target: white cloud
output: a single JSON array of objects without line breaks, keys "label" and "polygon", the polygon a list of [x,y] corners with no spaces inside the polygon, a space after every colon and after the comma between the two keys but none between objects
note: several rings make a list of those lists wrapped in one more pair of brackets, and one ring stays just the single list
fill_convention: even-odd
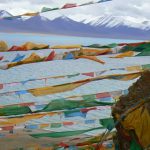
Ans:
[{"label": "white cloud", "polygon": [[[88,6],[86,6],[78,8],[74,8],[65,10],[61,10],[52,12],[45,13],[44,15],[49,16],[49,18],[58,16],[63,15],[72,15],[76,16],[81,17],[84,15],[93,16],[110,15],[121,16],[130,17],[138,19],[149,19],[150,21],[150,10],[149,12],[150,4],[150,0],[112,0],[112,1],[104,3],[96,4]],[[91,1],[92,0],[0,0],[0,9],[6,10],[16,15],[17,14],[23,13],[27,11],[32,12],[36,11],[40,11],[43,6],[49,7],[53,7],[57,6],[61,7],[62,6],[66,3],[75,3],[79,4]],[[81,16],[78,14],[82,14]],[[93,0],[96,1],[98,0]]]}]

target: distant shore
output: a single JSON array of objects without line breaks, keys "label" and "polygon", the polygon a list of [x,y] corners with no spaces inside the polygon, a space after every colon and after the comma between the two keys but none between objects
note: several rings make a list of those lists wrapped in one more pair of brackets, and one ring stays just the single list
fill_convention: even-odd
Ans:
[{"label": "distant shore", "polygon": [[112,37],[98,36],[83,35],[75,35],[65,34],[61,34],[47,33],[33,32],[0,32],[1,35],[1,33],[3,34],[7,33],[5,34],[18,34],[33,35],[48,36],[58,36],[73,37],[81,37],[85,38],[83,37],[88,38],[98,38],[98,39],[100,38],[109,39],[107,38],[112,39],[127,40],[134,40],[132,41],[136,40],[141,41],[145,41],[147,40],[138,39],[126,38]]}]

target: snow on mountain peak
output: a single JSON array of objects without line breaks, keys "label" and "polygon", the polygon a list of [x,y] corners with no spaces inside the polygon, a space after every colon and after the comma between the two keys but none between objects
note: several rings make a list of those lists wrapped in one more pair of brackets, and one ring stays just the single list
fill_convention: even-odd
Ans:
[{"label": "snow on mountain peak", "polygon": [[[38,19],[44,22],[51,20],[51,21],[54,20],[61,19],[68,22],[73,20],[74,21],[89,25],[95,27],[101,27],[101,26],[109,28],[116,28],[122,26],[130,27],[145,30],[150,30],[150,20],[147,20],[143,18],[137,18],[130,16],[122,16],[106,15],[96,16],[84,14],[66,15],[68,16],[62,15],[59,12],[57,15],[53,16],[54,17],[47,15],[49,14],[45,15],[42,14],[36,17]],[[0,10],[0,18],[7,17],[11,17],[12,15],[8,12],[4,10]],[[21,17],[22,20],[25,21],[33,17]]]},{"label": "snow on mountain peak", "polygon": [[136,28],[138,28],[144,30],[149,30],[150,28],[150,21],[148,20],[146,20],[142,18],[137,18],[139,19],[129,16],[117,16],[109,15],[95,16],[87,15],[77,14],[73,16],[69,16],[69,18],[74,20],[75,21],[85,23],[83,24],[88,24],[92,26],[97,27],[104,26],[110,28],[114,28],[122,25],[123,26],[131,27]]},{"label": "snow on mountain peak", "polygon": [[64,15],[60,15],[62,16],[59,16],[55,18],[51,19],[51,21],[52,21],[56,20],[69,22],[73,20],[74,19],[71,19],[68,17]]},{"label": "snow on mountain peak", "polygon": [[48,21],[49,19],[43,16],[40,16],[42,21]]},{"label": "snow on mountain peak", "polygon": [[91,15],[80,14],[76,14],[74,15],[69,15],[68,17],[73,20],[79,22],[83,22],[84,24],[84,21],[87,21],[92,19],[93,18],[95,17]]},{"label": "snow on mountain peak", "polygon": [[8,12],[4,10],[0,10],[0,18],[7,17],[11,17],[12,15]]},{"label": "snow on mountain peak", "polygon": [[68,16],[63,15],[60,17],[58,17],[66,21],[70,21],[70,18],[66,17]]},{"label": "snow on mountain peak", "polygon": [[123,18],[119,17],[121,18],[119,18],[115,16],[107,15],[103,15],[105,16],[101,16],[97,18],[96,18],[90,22],[88,23],[94,26],[100,26],[105,25],[107,27],[111,27],[109,28],[114,27],[115,27],[124,23]]}]

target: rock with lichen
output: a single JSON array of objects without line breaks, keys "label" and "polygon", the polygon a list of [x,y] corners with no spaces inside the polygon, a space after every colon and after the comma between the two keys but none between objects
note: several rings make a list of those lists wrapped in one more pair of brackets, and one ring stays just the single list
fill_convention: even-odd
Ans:
[{"label": "rock with lichen", "polygon": [[119,101],[113,106],[112,113],[113,116],[115,121],[119,121],[116,126],[117,132],[116,136],[118,143],[119,150],[129,150],[134,148],[135,149],[141,150],[147,148],[150,143],[150,71],[147,71],[143,72],[139,80],[135,83],[128,89],[129,93],[127,95],[121,96]]}]

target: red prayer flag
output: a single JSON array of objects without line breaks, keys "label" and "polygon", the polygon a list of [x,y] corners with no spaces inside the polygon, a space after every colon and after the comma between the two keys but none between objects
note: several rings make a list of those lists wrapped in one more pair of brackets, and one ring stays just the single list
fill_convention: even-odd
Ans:
[{"label": "red prayer flag", "polygon": [[3,58],[3,56],[0,56],[0,62]]},{"label": "red prayer flag", "polygon": [[25,51],[28,50],[24,47],[18,46],[13,46],[7,51]]},{"label": "red prayer flag", "polygon": [[67,125],[65,126],[69,125],[73,125],[75,123],[71,122],[63,122],[63,125]]},{"label": "red prayer flag", "polygon": [[62,141],[59,145],[59,146],[67,148],[68,147],[70,146],[64,143]]},{"label": "red prayer flag", "polygon": [[30,102],[28,103],[24,103],[18,104],[21,106],[30,106],[36,104],[34,102]]},{"label": "red prayer flag", "polygon": [[12,126],[4,126],[6,127],[2,127],[1,126],[2,130],[8,131],[13,130],[14,127]]},{"label": "red prayer flag", "polygon": [[101,98],[110,97],[111,96],[110,93],[106,92],[104,93],[100,93],[96,94],[96,98],[98,99]]},{"label": "red prayer flag", "polygon": [[52,61],[53,60],[55,56],[55,52],[53,50],[46,59],[45,57],[45,61]]},{"label": "red prayer flag", "polygon": [[81,75],[91,76],[89,77],[94,77],[94,72],[89,72],[91,73],[84,73]]},{"label": "red prayer flag", "polygon": [[89,111],[98,109],[95,107],[91,108],[85,108],[81,109],[82,114],[83,113],[87,113]]},{"label": "red prayer flag", "polygon": [[0,84],[0,89],[3,89],[3,84]]},{"label": "red prayer flag", "polygon": [[62,8],[63,9],[75,7],[77,7],[77,5],[75,4],[67,3],[69,4],[65,4]]}]

